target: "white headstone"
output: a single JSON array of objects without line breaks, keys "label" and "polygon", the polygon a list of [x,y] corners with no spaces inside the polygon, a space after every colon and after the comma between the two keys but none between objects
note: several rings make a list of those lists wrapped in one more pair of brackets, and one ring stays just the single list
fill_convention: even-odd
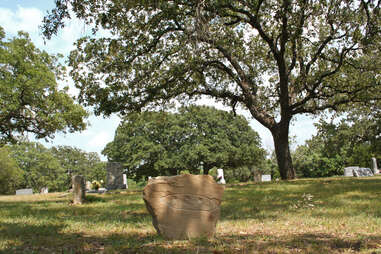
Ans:
[{"label": "white headstone", "polygon": [[226,182],[224,178],[224,174],[223,169],[219,168],[218,170],[217,168],[217,183],[220,184],[226,184]]},{"label": "white headstone", "polygon": [[264,182],[272,181],[271,180],[271,175],[262,175],[261,177],[261,181]]},{"label": "white headstone", "polygon": [[377,165],[377,159],[373,157],[372,160],[372,164],[373,168],[372,166],[373,172],[375,174],[379,174],[378,166]]},{"label": "white headstone", "polygon": [[33,189],[18,189],[20,190],[16,190],[16,195],[32,195],[33,193]]},{"label": "white headstone", "polygon": [[126,189],[128,189],[127,175],[125,174],[123,174],[123,184],[126,185]]},{"label": "white headstone", "polygon": [[48,194],[48,187],[43,187],[42,189],[41,187],[40,193],[43,194]]},{"label": "white headstone", "polygon": [[90,181],[86,181],[86,190],[91,190],[92,189],[92,185]]},{"label": "white headstone", "polygon": [[350,166],[352,167],[348,167],[344,168],[344,176],[353,177],[354,175],[354,171],[359,169],[359,167],[357,166]]}]

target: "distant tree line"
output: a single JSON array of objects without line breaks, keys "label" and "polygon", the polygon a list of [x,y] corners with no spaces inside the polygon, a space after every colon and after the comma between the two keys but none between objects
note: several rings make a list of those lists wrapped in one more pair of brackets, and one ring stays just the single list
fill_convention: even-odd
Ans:
[{"label": "distant tree line", "polygon": [[377,102],[373,103],[369,102],[366,106],[360,105],[346,110],[345,114],[334,120],[329,121],[321,120],[316,125],[318,131],[317,134],[307,141],[305,145],[299,146],[293,154],[296,170],[299,177],[324,177],[338,175],[343,175],[344,168],[348,166],[358,166],[371,168],[372,156],[378,160],[378,165],[380,168],[381,158],[381,103]]},{"label": "distant tree line", "polygon": [[71,176],[77,174],[81,174],[88,180],[104,181],[106,176],[105,162],[102,162],[98,154],[94,152],[88,153],[80,149],[68,146],[63,146],[53,147],[49,149],[39,143],[27,141],[11,145],[6,145],[0,148],[0,194],[14,194],[16,189],[25,188],[33,188],[34,192],[38,192],[44,187],[48,187],[50,191],[65,191],[71,188]]}]

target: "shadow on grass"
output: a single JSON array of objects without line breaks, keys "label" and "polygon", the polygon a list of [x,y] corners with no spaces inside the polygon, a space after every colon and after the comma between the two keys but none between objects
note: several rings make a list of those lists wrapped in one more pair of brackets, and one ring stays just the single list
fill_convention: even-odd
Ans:
[{"label": "shadow on grass", "polygon": [[95,236],[81,233],[65,233],[65,225],[48,224],[44,225],[34,225],[11,223],[5,223],[0,226],[0,239],[7,245],[0,247],[0,253],[68,253],[172,253],[266,253],[333,253],[354,252],[378,250],[381,242],[381,236],[371,236],[359,235],[352,237],[316,233],[273,235],[269,233],[261,233],[238,235],[234,234],[218,235],[210,240],[168,241],[153,233],[124,233]]}]

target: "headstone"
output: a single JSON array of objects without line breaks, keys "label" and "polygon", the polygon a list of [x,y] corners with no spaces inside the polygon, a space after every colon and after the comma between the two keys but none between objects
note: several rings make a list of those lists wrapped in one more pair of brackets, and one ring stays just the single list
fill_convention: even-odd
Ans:
[{"label": "headstone", "polygon": [[372,160],[372,165],[373,173],[375,174],[379,174],[379,172],[377,164],[377,159],[373,157]]},{"label": "headstone", "polygon": [[186,239],[198,237],[210,237],[215,233],[216,224],[220,214],[220,206],[224,190],[223,186],[217,184],[211,175],[195,175],[185,174],[181,175],[168,177],[156,177],[149,180],[143,192],[143,196],[147,209],[152,216],[153,224],[158,233],[169,239]]},{"label": "headstone", "polygon": [[16,195],[32,195],[33,193],[33,189],[29,189],[31,188],[27,189],[22,189],[16,190]]},{"label": "headstone", "polygon": [[123,174],[124,168],[122,164],[117,162],[108,162],[107,164],[107,168],[106,187],[108,190],[123,189],[125,189],[125,184],[123,184]]},{"label": "headstone", "polygon": [[271,175],[262,175],[261,177],[261,181],[264,182],[272,181],[271,180]]},{"label": "headstone", "polygon": [[123,174],[123,184],[124,184],[126,189],[128,189],[128,185],[127,176],[126,174]]},{"label": "headstone", "polygon": [[79,175],[76,175],[72,177],[73,187],[73,204],[81,204],[84,202],[85,196],[85,181],[83,176]]},{"label": "headstone", "polygon": [[224,173],[222,168],[218,168],[220,169],[217,169],[217,183],[220,184],[226,184],[226,182],[224,178]]},{"label": "headstone", "polygon": [[43,187],[42,189],[41,187],[40,193],[43,194],[48,194],[48,187]]},{"label": "headstone", "polygon": [[354,170],[358,170],[360,168],[357,166],[350,166],[352,167],[348,167],[344,168],[344,176],[353,177],[354,175]]},{"label": "headstone", "polygon": [[92,188],[92,183],[90,181],[86,181],[86,190],[91,190]]},{"label": "headstone", "polygon": [[359,169],[354,169],[353,174],[355,175],[353,176],[359,177],[368,176],[372,176],[374,175],[372,170],[369,168],[357,168]]}]

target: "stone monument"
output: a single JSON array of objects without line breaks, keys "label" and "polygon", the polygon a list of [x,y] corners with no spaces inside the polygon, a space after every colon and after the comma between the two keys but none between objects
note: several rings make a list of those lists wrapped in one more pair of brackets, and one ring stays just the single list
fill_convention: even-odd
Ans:
[{"label": "stone monument", "polygon": [[379,174],[379,172],[377,164],[377,160],[374,156],[372,159],[372,165],[373,173],[375,174]]},{"label": "stone monument", "polygon": [[126,186],[123,182],[123,178],[124,168],[122,164],[123,163],[115,162],[108,162],[107,165],[106,190],[124,189],[127,187]]},{"label": "stone monument", "polygon": [[158,233],[164,236],[165,238],[174,240],[187,239],[204,236],[209,238],[215,233],[216,224],[220,214],[220,205],[225,187],[216,183],[211,175],[193,175],[187,174],[170,177],[156,177],[149,180],[143,192],[143,196],[147,209],[152,216],[153,224]]},{"label": "stone monument", "polygon": [[72,177],[73,189],[73,204],[81,204],[84,202],[85,196],[85,190],[86,192],[85,184],[85,180],[83,176],[79,175],[76,175]]}]

